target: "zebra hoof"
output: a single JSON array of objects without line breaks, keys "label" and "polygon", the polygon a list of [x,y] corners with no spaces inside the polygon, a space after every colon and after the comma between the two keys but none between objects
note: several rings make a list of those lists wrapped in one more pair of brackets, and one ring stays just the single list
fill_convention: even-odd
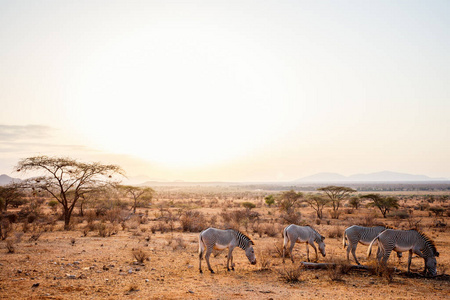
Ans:
[{"label": "zebra hoof", "polygon": [[201,270],[199,270],[199,273],[203,273],[203,271]]},{"label": "zebra hoof", "polygon": [[215,274],[215,273],[212,269],[210,270],[211,274]]},{"label": "zebra hoof", "polygon": [[233,271],[235,271],[235,268],[233,267],[230,269]]}]

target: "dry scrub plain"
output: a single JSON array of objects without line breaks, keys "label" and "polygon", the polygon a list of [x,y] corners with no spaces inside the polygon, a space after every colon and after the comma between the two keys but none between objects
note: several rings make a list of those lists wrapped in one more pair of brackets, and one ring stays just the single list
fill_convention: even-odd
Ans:
[{"label": "dry scrub plain", "polygon": [[[111,201],[99,200],[88,204],[82,218],[76,210],[71,231],[62,231],[63,223],[57,219],[61,212],[49,209],[44,201],[35,220],[11,223],[7,239],[0,242],[0,299],[137,299],[141,298],[158,299],[279,299],[322,298],[345,299],[378,298],[405,299],[418,298],[449,299],[450,283],[448,274],[450,267],[450,200],[444,197],[448,192],[415,193],[411,192],[389,192],[400,197],[401,208],[384,220],[378,210],[363,207],[355,210],[343,206],[339,219],[331,219],[326,206],[323,220],[316,219],[315,210],[303,203],[296,209],[301,213],[300,224],[309,224],[325,236],[327,257],[319,256],[319,262],[337,262],[337,269],[311,270],[299,268],[300,262],[306,260],[305,244],[297,244],[294,249],[295,265],[288,258],[283,265],[280,253],[282,243],[281,230],[288,224],[277,206],[268,207],[263,200],[265,196],[280,192],[247,189],[240,187],[159,187],[151,205],[139,208],[137,215],[131,216],[124,199]],[[349,270],[346,265],[346,253],[342,245],[342,233],[350,224],[373,225],[381,223],[402,229],[415,225],[434,240],[440,255],[438,259],[438,276],[434,278],[422,278],[416,274],[423,270],[423,260],[417,257],[412,260],[413,275],[406,276],[407,252],[400,261],[393,254],[388,263],[395,270],[369,271]],[[216,273],[211,275],[203,261],[203,275],[198,272],[198,232],[210,226],[238,228],[253,240],[258,263],[251,266],[240,248],[234,249],[235,271],[226,271],[226,251],[214,253],[211,257],[211,264]],[[366,260],[367,246],[358,245],[357,257],[363,265],[375,266],[373,259]],[[429,209],[435,206],[444,207],[443,215],[437,217]],[[254,203],[256,208],[246,210],[242,205],[243,201]],[[314,251],[310,249],[311,258],[315,257]]]}]

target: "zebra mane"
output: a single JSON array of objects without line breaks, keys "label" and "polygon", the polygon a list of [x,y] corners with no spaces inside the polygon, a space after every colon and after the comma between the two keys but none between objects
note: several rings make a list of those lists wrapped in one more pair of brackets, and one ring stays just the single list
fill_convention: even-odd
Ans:
[{"label": "zebra mane", "polygon": [[306,226],[311,228],[320,238],[322,240],[323,240],[326,238],[323,236],[318,232],[311,226],[310,225],[306,225]]},{"label": "zebra mane", "polygon": [[254,243],[249,237],[238,230],[234,229],[230,229],[233,230],[239,237],[239,235],[243,237],[243,238],[249,242],[249,245],[254,245]]},{"label": "zebra mane", "polygon": [[421,231],[415,228],[409,230],[414,231],[415,231],[424,239],[426,243],[430,248],[432,251],[434,256],[438,257],[439,255],[439,253],[436,248],[435,242],[424,233]]}]

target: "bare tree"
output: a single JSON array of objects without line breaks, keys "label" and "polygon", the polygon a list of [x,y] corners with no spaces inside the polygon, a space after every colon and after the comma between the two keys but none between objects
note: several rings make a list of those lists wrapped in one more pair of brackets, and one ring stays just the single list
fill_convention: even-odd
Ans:
[{"label": "bare tree", "polygon": [[128,185],[120,185],[119,188],[132,197],[134,201],[133,208],[133,212],[135,215],[136,211],[137,205],[139,201],[145,201],[149,202],[152,200],[154,192],[155,192],[152,188],[148,187],[140,187]]},{"label": "bare tree", "polygon": [[63,206],[64,226],[65,231],[70,229],[70,219],[74,208],[77,202],[82,196],[97,190],[111,183],[111,179],[114,174],[124,174],[124,172],[118,165],[107,165],[96,162],[92,163],[83,163],[71,158],[63,157],[34,156],[20,160],[16,168],[18,172],[37,171],[43,175],[27,180],[28,186],[47,192]]},{"label": "bare tree", "polygon": [[326,198],[321,195],[309,195],[306,199],[305,201],[315,210],[318,218],[321,219],[322,219],[323,215],[323,210],[324,206],[330,202],[330,200]]},{"label": "bare tree", "polygon": [[330,198],[333,210],[332,214],[332,218],[337,219],[339,215],[338,211],[340,206],[341,201],[350,194],[354,192],[356,192],[357,191],[353,189],[348,187],[338,186],[325,186],[327,187],[318,188],[317,190],[325,192],[328,197]]}]

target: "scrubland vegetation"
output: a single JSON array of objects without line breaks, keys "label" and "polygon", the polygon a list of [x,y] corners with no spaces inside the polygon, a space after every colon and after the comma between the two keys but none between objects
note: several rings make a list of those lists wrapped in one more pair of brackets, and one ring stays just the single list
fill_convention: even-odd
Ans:
[{"label": "scrubland vegetation", "polygon": [[[322,190],[306,191],[290,186],[289,190],[252,188],[247,186],[157,186],[152,189],[151,197],[137,199],[123,188],[111,188],[84,198],[77,202],[68,226],[66,226],[62,207],[47,195],[30,190],[24,193],[17,205],[10,204],[6,210],[2,201],[0,241],[0,297],[66,299],[84,296],[95,298],[139,297],[170,298],[190,297],[229,298],[339,297],[376,298],[386,294],[399,298],[425,297],[431,294],[438,298],[445,298],[450,290],[448,271],[450,264],[450,199],[448,190],[422,191],[378,192],[376,200],[389,199],[381,211],[372,192],[355,191],[341,199],[337,211]],[[370,271],[352,270],[342,247],[342,235],[345,228],[355,224],[369,226],[382,224],[401,229],[417,228],[434,240],[441,255],[438,259],[438,276],[434,278],[422,278],[423,259],[413,258],[412,274],[406,275],[407,254],[400,260],[392,255],[386,268],[377,267],[374,261],[365,259],[367,247],[360,245],[357,251],[358,258],[365,265],[372,267]],[[236,271],[226,272],[226,252],[215,251],[211,257],[216,274],[198,274],[198,233],[209,226],[238,229],[252,238],[257,257],[257,266],[250,265],[243,252],[237,247],[234,252]],[[298,262],[306,260],[305,244],[297,244],[293,250],[297,261],[294,265],[289,261],[282,263],[282,228],[291,223],[312,226],[325,237],[327,256],[318,262],[334,263],[324,270],[306,270]]]}]

